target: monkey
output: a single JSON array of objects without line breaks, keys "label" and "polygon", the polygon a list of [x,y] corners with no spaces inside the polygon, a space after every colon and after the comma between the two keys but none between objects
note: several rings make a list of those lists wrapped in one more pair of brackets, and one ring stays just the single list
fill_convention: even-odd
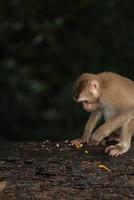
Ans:
[{"label": "monkey", "polygon": [[[79,76],[74,85],[73,93],[73,97],[74,101],[81,104],[86,111],[91,113],[85,127],[84,132],[81,138],[75,139],[71,141],[71,145],[78,145],[82,143],[88,143],[94,146],[98,145],[103,139],[108,137],[112,134],[115,133],[119,134],[118,143],[114,145],[110,145],[105,148],[105,152],[111,156],[115,156],[116,157],[125,153],[130,149],[131,144],[131,140],[134,133],[134,82],[127,78],[118,74],[111,72],[103,72],[96,74],[84,73]],[[104,123],[97,128],[96,127],[99,122],[102,118],[104,116]]]}]

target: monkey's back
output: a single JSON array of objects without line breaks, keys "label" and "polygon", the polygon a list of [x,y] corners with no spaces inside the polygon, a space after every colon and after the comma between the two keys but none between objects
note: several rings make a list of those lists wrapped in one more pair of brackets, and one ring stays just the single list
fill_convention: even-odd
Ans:
[{"label": "monkey's back", "polygon": [[119,107],[119,104],[121,108],[126,108],[131,105],[131,107],[134,107],[134,82],[131,80],[127,78],[120,75],[116,74],[112,72],[105,72],[98,74],[98,75],[100,79],[102,84],[102,88],[103,94],[102,93],[103,98],[107,101],[112,101],[114,105],[115,104],[118,104]]}]

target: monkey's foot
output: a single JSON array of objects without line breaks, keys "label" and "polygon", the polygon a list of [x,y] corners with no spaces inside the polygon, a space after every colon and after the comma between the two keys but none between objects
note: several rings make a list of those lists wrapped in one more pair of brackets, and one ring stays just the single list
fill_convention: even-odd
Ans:
[{"label": "monkey's foot", "polygon": [[109,155],[117,157],[118,156],[123,154],[128,151],[129,148],[125,147],[121,144],[119,143],[120,144],[112,145],[110,146],[105,149],[105,153],[108,153]]},{"label": "monkey's foot", "polygon": [[71,143],[72,145],[76,145],[76,146],[86,142],[86,140],[81,138],[77,138],[79,139],[72,140]]}]

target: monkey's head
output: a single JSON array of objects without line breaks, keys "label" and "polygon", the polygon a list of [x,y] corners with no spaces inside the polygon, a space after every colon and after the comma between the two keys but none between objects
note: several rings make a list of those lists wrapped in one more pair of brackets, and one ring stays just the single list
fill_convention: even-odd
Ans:
[{"label": "monkey's head", "polygon": [[98,76],[93,74],[84,73],[79,77],[74,85],[73,97],[76,102],[81,103],[83,107],[86,111],[91,112],[98,108],[99,106],[99,100],[101,92],[100,81],[98,78]]}]

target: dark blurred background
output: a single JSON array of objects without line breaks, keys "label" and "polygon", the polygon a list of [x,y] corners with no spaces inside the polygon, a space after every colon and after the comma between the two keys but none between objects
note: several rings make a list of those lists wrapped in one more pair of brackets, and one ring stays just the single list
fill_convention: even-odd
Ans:
[{"label": "dark blurred background", "polygon": [[104,71],[113,71],[121,74],[133,79],[134,69],[134,0],[73,0],[69,1],[65,0],[26,0],[28,1],[15,0],[9,1],[1,0],[0,3],[0,93],[0,132],[1,138],[8,140],[46,140],[44,139],[59,140],[68,139],[77,137],[82,134],[83,128],[88,115],[77,105],[73,102],[72,95],[73,84],[77,76],[83,72],[97,73]]}]

